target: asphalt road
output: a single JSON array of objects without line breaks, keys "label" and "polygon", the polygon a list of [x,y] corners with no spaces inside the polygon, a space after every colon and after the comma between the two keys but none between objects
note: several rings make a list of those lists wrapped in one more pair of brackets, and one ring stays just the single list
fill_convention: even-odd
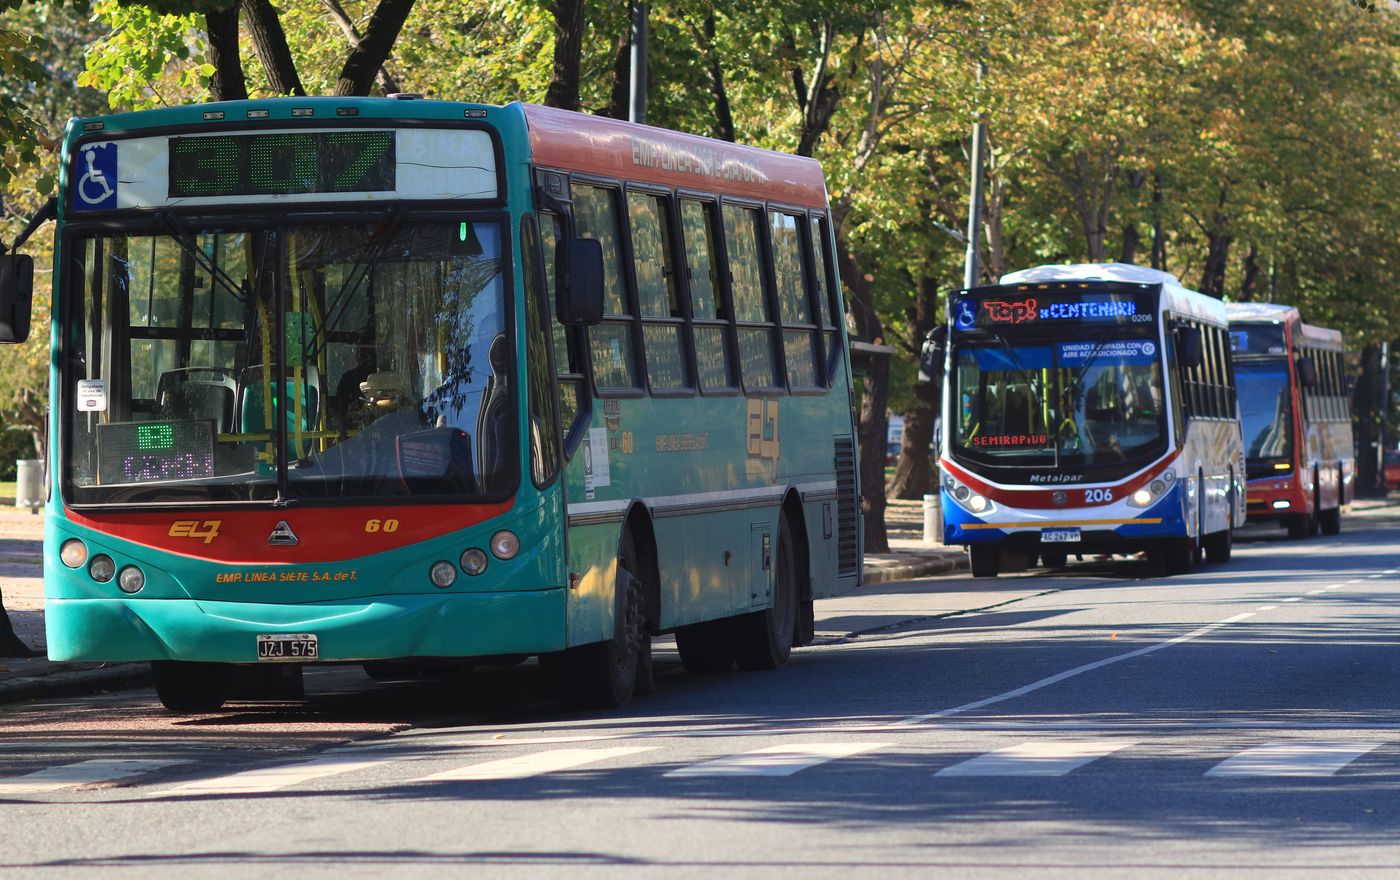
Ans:
[{"label": "asphalt road", "polygon": [[[443,682],[379,683],[346,669],[308,675],[306,704],[239,704],[221,714],[180,719],[160,713],[149,691],[11,706],[0,720],[0,871],[28,877],[267,876],[682,877],[1337,877],[1400,876],[1400,519],[1351,520],[1340,537],[1289,543],[1271,529],[1237,545],[1233,562],[1176,578],[1145,577],[1141,564],[1103,562],[1019,576],[1013,586],[1036,593],[987,612],[950,617],[871,617],[879,629],[803,649],[782,672],[691,678],[664,654],[659,691],[616,713],[577,713],[556,702],[533,667],[493,670]],[[876,609],[915,585],[893,584],[861,600]]]}]

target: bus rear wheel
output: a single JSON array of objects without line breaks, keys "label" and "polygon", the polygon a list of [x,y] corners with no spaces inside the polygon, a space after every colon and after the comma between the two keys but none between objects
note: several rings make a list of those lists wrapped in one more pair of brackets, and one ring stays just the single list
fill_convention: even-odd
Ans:
[{"label": "bus rear wheel", "polygon": [[650,639],[645,629],[641,583],[636,573],[639,569],[634,542],[630,532],[625,532],[620,543],[615,575],[613,636],[605,641],[569,649],[563,661],[569,687],[569,697],[575,703],[591,707],[615,708],[627,705],[638,688],[639,671],[650,665]]},{"label": "bus rear wheel", "polygon": [[154,688],[163,706],[170,711],[186,713],[212,712],[221,708],[227,699],[231,680],[230,669],[225,665],[215,663],[157,660],[151,663]]},{"label": "bus rear wheel", "polygon": [[1289,539],[1301,539],[1307,537],[1311,531],[1311,518],[1307,513],[1290,514],[1284,518],[1284,523]]},{"label": "bus rear wheel", "polygon": [[1232,529],[1228,527],[1221,531],[1204,536],[1202,541],[1207,559],[1212,564],[1226,563],[1230,560],[1232,553]]},{"label": "bus rear wheel", "polygon": [[1331,536],[1339,534],[1341,530],[1341,511],[1339,507],[1321,510],[1318,516],[1319,525],[1322,534]]},{"label": "bus rear wheel", "polygon": [[733,634],[737,662],[740,668],[749,671],[773,670],[783,667],[789,658],[794,641],[798,602],[797,574],[798,566],[787,517],[780,518],[775,564],[772,606],[762,611],[750,613],[735,620]]},{"label": "bus rear wheel", "polygon": [[998,551],[992,547],[974,546],[969,546],[970,569],[974,578],[995,578],[998,572],[1000,560]]},{"label": "bus rear wheel", "polygon": [[1198,551],[1195,540],[1189,538],[1174,538],[1164,540],[1149,552],[1149,556],[1159,568],[1169,575],[1187,574],[1192,570]]},{"label": "bus rear wheel", "polygon": [[683,665],[687,672],[694,675],[709,675],[729,672],[735,664],[736,654],[733,642],[731,620],[726,618],[679,627],[675,634],[677,648]]}]

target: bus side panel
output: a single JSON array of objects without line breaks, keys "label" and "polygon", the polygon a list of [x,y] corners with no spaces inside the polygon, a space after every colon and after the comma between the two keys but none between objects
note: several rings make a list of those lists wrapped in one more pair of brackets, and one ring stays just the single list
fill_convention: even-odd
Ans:
[{"label": "bus side panel", "polygon": [[612,637],[614,627],[616,560],[622,525],[619,521],[571,527],[568,538],[570,562],[569,571],[579,577],[576,585],[567,590],[566,641],[570,647],[602,641]]},{"label": "bus side panel", "polygon": [[655,523],[660,559],[661,628],[665,629],[744,612],[750,609],[750,589],[754,567],[750,551],[750,537],[753,524],[758,523],[771,528],[773,512],[752,509],[737,511],[658,518]]},{"label": "bus side panel", "polygon": [[838,580],[838,567],[836,534],[837,526],[837,502],[833,500],[816,500],[804,504],[811,592],[813,598],[825,598],[842,593],[842,585]]}]

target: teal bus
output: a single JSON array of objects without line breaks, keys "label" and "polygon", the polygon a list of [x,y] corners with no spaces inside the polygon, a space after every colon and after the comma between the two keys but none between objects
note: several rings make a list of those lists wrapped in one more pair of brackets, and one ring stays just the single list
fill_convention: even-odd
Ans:
[{"label": "teal bus", "polygon": [[[172,711],[214,711],[243,677],[295,679],[307,664],[358,663],[373,672],[537,659],[560,675],[573,700],[614,707],[651,686],[651,638],[671,632],[691,672],[776,668],[813,636],[813,600],[854,586],[862,568],[851,376],[824,176],[814,160],[603,118],[517,103],[502,107],[398,98],[296,98],[231,102],[72,120],[63,143],[56,230],[45,583],[48,648],[52,660],[150,661],[158,697]],[[27,334],[33,260],[12,252],[0,257],[0,335],[13,342]]]}]

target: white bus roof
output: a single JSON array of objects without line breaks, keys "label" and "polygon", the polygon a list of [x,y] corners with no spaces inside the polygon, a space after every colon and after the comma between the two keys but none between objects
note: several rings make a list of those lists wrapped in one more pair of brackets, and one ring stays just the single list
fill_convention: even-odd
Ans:
[{"label": "white bus roof", "polygon": [[1332,348],[1340,349],[1343,345],[1343,336],[1340,331],[1308,324],[1301,321],[1301,316],[1296,306],[1268,303],[1232,303],[1226,305],[1226,312],[1231,322],[1253,322],[1266,321],[1284,323],[1296,319],[1300,322],[1300,342],[1305,340]]},{"label": "white bus roof", "polygon": [[1161,285],[1163,308],[1221,323],[1226,323],[1225,308],[1221,301],[1183,286],[1177,277],[1169,273],[1145,267],[1120,263],[1083,263],[1073,264],[1045,265],[1005,274],[1000,280],[1001,285],[1011,285],[1053,282],[1098,281]]}]

